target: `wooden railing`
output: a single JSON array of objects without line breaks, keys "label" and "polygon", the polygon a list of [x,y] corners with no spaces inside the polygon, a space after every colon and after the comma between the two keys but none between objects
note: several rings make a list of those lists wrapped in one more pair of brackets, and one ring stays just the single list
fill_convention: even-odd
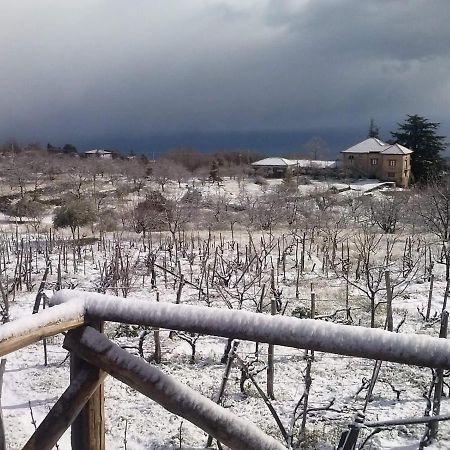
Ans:
[{"label": "wooden railing", "polygon": [[234,449],[272,450],[285,448],[282,444],[264,433],[253,424],[237,416],[167,375],[156,367],[118,347],[102,333],[102,322],[107,321],[150,326],[247,340],[285,346],[436,368],[450,369],[450,344],[447,340],[420,335],[399,334],[386,331],[353,326],[339,325],[317,320],[300,319],[204,307],[150,302],[71,290],[64,290],[56,293],[50,301],[53,307],[28,317],[0,326],[0,356],[63,331],[67,331],[63,346],[71,352],[71,364],[70,385],[58,400],[23,448],[27,450],[44,450],[53,448],[66,430],[72,426],[72,450],[105,450],[103,381],[107,375],[111,375],[157,402],[170,411],[185,418],[219,441]]}]

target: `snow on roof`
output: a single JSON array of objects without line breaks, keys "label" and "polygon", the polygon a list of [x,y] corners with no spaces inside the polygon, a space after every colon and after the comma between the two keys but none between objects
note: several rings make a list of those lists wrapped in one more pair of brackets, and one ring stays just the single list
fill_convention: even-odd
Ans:
[{"label": "snow on roof", "polygon": [[395,145],[390,145],[385,149],[381,151],[381,153],[386,154],[402,154],[404,155],[413,153],[413,151],[399,144],[393,144]]},{"label": "snow on roof", "polygon": [[337,162],[332,160],[294,160],[295,164],[302,168],[318,168],[322,169],[329,168],[334,168],[337,166]]},{"label": "snow on roof", "polygon": [[392,185],[396,183],[392,182],[385,182],[374,179],[363,179],[355,182],[351,184],[349,184],[350,190],[357,191],[365,193],[385,187],[392,187]]},{"label": "snow on roof", "polygon": [[271,157],[261,160],[257,161],[253,163],[252,162],[252,166],[270,166],[285,167],[293,165],[297,164],[296,163],[296,161],[285,159],[287,158],[275,157]]},{"label": "snow on roof", "polygon": [[341,153],[362,153],[379,152],[383,150],[387,144],[380,140],[376,138],[369,138],[347,149],[342,151]]},{"label": "snow on roof", "polygon": [[99,155],[112,154],[112,152],[102,149],[95,149],[87,151],[86,150],[85,154],[94,154]]},{"label": "snow on roof", "polygon": [[372,153],[395,154],[404,154],[404,155],[413,153],[413,151],[399,144],[388,144],[376,138],[369,138],[345,150],[341,151],[341,153]]},{"label": "snow on roof", "polygon": [[310,160],[292,160],[284,158],[278,157],[271,157],[252,163],[252,166],[261,167],[267,166],[274,167],[285,167],[296,166],[304,168],[332,168],[336,167],[336,161]]}]

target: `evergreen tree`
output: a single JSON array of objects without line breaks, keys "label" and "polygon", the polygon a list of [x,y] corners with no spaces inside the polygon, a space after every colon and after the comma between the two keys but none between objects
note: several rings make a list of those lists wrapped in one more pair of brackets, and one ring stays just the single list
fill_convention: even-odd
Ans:
[{"label": "evergreen tree", "polygon": [[209,173],[209,177],[211,181],[216,182],[222,181],[221,177],[219,175],[219,165],[218,161],[214,160],[213,160],[211,164]]},{"label": "evergreen tree", "polygon": [[75,146],[71,144],[65,144],[63,147],[64,154],[65,153],[77,153],[77,150]]},{"label": "evergreen tree", "polygon": [[406,147],[413,151],[411,158],[411,168],[413,180],[418,183],[426,183],[439,177],[446,166],[445,160],[441,156],[447,145],[445,141],[445,137],[437,134],[440,123],[431,122],[425,118],[418,115],[408,115],[407,120],[402,124],[398,124],[398,131],[390,133],[397,143]]},{"label": "evergreen tree", "polygon": [[55,228],[61,228],[70,227],[74,241],[75,239],[75,233],[78,228],[78,239],[79,237],[79,230],[81,226],[87,225],[93,223],[95,220],[95,212],[91,204],[87,201],[79,199],[74,199],[55,209],[53,220],[53,224]]},{"label": "evergreen tree", "polygon": [[375,123],[374,119],[370,119],[368,135],[368,138],[379,138],[379,128]]}]

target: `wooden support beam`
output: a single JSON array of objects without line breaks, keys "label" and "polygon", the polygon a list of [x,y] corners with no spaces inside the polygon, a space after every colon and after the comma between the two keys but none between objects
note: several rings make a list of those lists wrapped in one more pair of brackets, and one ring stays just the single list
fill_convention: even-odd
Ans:
[{"label": "wooden support beam", "polygon": [[[91,371],[94,377],[98,382],[98,387],[92,394],[85,405],[80,412],[72,425],[71,434],[71,438],[72,450],[105,450],[105,435],[104,412],[104,386],[101,381],[104,377],[104,372],[94,365],[90,364],[75,353],[71,351],[70,360],[70,376],[71,380],[76,380],[79,374],[87,370]],[[94,328],[90,328],[100,334],[103,330],[103,323],[96,323]]]},{"label": "wooden support beam", "polygon": [[50,450],[54,448],[58,441],[67,429],[74,421],[82,409],[103,381],[106,375],[103,371],[99,378],[98,369],[87,364],[79,371],[75,378],[73,378],[69,386],[52,408],[25,445],[22,450]]},{"label": "wooden support beam", "polygon": [[47,337],[78,327],[84,324],[84,306],[79,302],[70,302],[63,305],[44,310],[40,312],[8,323],[0,326],[0,357]]},{"label": "wooden support beam", "polygon": [[90,363],[100,368],[121,381],[157,402],[171,412],[185,418],[232,449],[239,450],[285,450],[284,446],[258,429],[255,425],[223,408],[202,395],[165,374],[161,370],[139,358],[130,354],[113,343],[107,337],[90,327],[70,331],[67,335],[64,342],[64,347]]}]

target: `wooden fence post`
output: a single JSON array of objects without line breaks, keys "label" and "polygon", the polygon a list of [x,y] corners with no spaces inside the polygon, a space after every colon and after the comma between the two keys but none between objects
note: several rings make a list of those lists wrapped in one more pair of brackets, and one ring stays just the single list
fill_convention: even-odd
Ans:
[{"label": "wooden fence post", "polygon": [[0,364],[0,450],[6,450],[6,438],[3,419],[2,410],[2,397],[3,379],[6,363],[6,359],[1,359]]},{"label": "wooden fence post", "polygon": [[119,380],[157,402],[169,411],[186,419],[203,430],[228,447],[237,450],[286,450],[286,447],[243,418],[239,417],[171,377],[165,374],[154,365],[149,364],[140,358],[130,354],[90,327],[86,327],[67,334],[63,347],[77,353],[81,357],[110,374]]},{"label": "wooden fence post", "polygon": [[[433,404],[432,408],[433,416],[438,416],[440,413],[440,408],[443,385],[444,369],[436,369],[434,392]],[[445,310],[442,314],[440,331],[439,338],[447,338],[448,323],[449,317],[449,313]],[[439,422],[435,421],[430,424],[430,435],[431,439],[436,439],[438,431]]]},{"label": "wooden fence post", "polygon": [[102,371],[102,378],[98,379],[98,369],[88,364],[83,371],[79,371],[77,376],[58,400],[22,449],[23,450],[51,450],[56,446],[58,441],[71,424],[74,422],[82,409],[86,404],[91,396],[97,389],[99,385],[103,380],[106,374]]},{"label": "wooden fence post", "polygon": [[[71,438],[72,450],[105,450],[105,436],[104,413],[104,386],[102,381],[99,386],[92,395],[71,426]],[[104,375],[100,369],[96,368],[77,356],[74,352],[71,352],[70,361],[70,378],[71,382],[75,380],[77,376],[85,370],[91,370],[95,369],[98,379],[102,379]],[[103,322],[98,322],[92,326],[102,333],[103,330]]]}]

